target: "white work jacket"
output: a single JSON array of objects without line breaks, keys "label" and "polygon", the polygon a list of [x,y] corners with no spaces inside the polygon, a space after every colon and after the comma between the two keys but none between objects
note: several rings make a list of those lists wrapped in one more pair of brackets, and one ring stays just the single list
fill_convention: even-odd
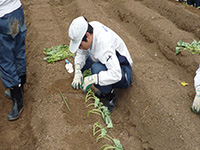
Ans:
[{"label": "white work jacket", "polygon": [[95,21],[93,21],[89,23],[93,28],[93,41],[91,47],[87,50],[82,50],[78,49],[77,52],[75,59],[75,65],[80,65],[82,69],[83,68],[89,55],[94,62],[100,62],[106,66],[107,70],[108,71],[103,71],[99,72],[98,77],[98,81],[100,86],[104,86],[116,83],[121,80],[122,75],[121,71],[120,62],[116,53],[120,54],[121,58],[125,59],[128,64],[126,64],[132,66],[133,62],[131,58],[130,54],[123,40],[113,31],[109,28],[99,22]]},{"label": "white work jacket", "polygon": [[196,72],[196,75],[194,79],[194,83],[195,89],[200,86],[200,64],[199,67]]},{"label": "white work jacket", "polygon": [[17,9],[21,6],[21,4],[20,0],[0,0],[0,17],[2,17],[6,14],[10,13]]}]

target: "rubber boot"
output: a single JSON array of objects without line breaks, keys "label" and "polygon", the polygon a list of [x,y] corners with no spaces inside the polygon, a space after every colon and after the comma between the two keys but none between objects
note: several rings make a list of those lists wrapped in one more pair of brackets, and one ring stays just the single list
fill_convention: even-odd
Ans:
[{"label": "rubber boot", "polygon": [[20,83],[18,86],[15,86],[11,88],[10,87],[11,97],[13,101],[13,104],[11,112],[8,114],[7,118],[9,121],[16,120],[18,118],[19,118],[20,115],[23,109],[23,100],[22,91],[22,87]]},{"label": "rubber boot", "polygon": [[106,96],[106,94],[100,93],[102,92],[98,90],[98,91],[95,92],[95,96],[96,96],[101,99],[101,98],[105,98]]},{"label": "rubber boot", "polygon": [[113,88],[109,93],[105,94],[101,93],[100,91],[96,91],[95,94],[98,98],[102,99],[103,103],[104,103],[104,106],[107,106],[109,111],[112,112],[114,108],[117,103],[117,99]]},{"label": "rubber boot", "polygon": [[[22,93],[24,96],[24,85],[26,82],[26,74],[21,76],[20,76],[22,88]],[[11,98],[11,94],[10,90],[11,89],[7,90],[4,92],[4,96],[9,99],[12,100]]]}]

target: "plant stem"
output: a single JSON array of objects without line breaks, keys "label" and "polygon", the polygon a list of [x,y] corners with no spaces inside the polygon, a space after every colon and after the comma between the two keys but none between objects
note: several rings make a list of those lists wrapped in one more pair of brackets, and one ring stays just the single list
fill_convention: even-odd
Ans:
[{"label": "plant stem", "polygon": [[66,105],[69,111],[71,111],[63,95],[61,91],[60,92],[60,96],[61,94],[62,98]]}]

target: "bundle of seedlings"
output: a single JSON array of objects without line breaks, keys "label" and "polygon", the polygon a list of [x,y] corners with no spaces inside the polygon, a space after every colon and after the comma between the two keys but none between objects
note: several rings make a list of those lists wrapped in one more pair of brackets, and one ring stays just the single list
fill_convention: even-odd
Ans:
[{"label": "bundle of seedlings", "polygon": [[51,48],[48,49],[46,48],[45,47],[43,53],[48,56],[43,59],[49,63],[54,63],[56,61],[62,60],[69,57],[75,57],[75,54],[71,53],[71,50],[70,52],[69,47],[63,44],[64,45],[55,46]]},{"label": "bundle of seedlings", "polygon": [[85,99],[86,104],[89,100],[93,100],[94,102],[89,104],[87,107],[92,106],[94,106],[94,109],[93,109],[89,111],[88,110],[87,117],[89,117],[90,113],[93,113],[98,115],[102,117],[108,128],[113,128],[112,119],[111,121],[110,112],[108,109],[108,107],[104,106],[102,102],[99,101],[101,100],[97,97],[96,97],[94,92],[93,92],[90,88],[87,92]]},{"label": "bundle of seedlings", "polygon": [[177,55],[182,52],[184,51],[188,51],[192,54],[194,54],[199,55],[200,53],[200,40],[198,43],[195,39],[192,43],[183,42],[181,39],[178,43],[177,41],[176,51],[176,55]]},{"label": "bundle of seedlings", "polygon": [[119,140],[114,138],[107,134],[107,130],[105,129],[108,127],[103,128],[97,121],[95,124],[94,122],[93,129],[93,136],[94,136],[98,134],[97,139],[96,137],[96,142],[97,142],[101,139],[105,139],[111,143],[112,144],[107,144],[103,145],[100,149],[107,150],[111,149],[118,150],[123,150],[123,147]]}]

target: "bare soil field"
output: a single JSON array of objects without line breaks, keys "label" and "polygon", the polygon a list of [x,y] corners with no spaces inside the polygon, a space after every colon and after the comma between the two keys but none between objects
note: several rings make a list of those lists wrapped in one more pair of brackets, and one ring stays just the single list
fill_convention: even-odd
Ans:
[{"label": "bare soil field", "polygon": [[[117,90],[118,103],[111,115],[114,127],[108,131],[111,136],[119,140],[123,146],[124,150],[200,150],[200,116],[193,113],[190,109],[195,95],[194,82],[195,71],[200,63],[200,57],[186,52],[179,55],[175,55],[175,48],[178,41],[182,40],[186,42],[199,41],[200,35],[200,13],[197,9],[172,0],[72,0],[22,0],[25,16],[26,25],[28,30],[26,40],[27,74],[27,84],[25,85],[24,104],[24,111],[19,119],[11,122],[7,121],[7,115],[10,111],[12,106],[12,102],[3,96],[4,90],[2,83],[0,86],[0,150],[97,150],[107,142],[103,139],[96,143],[96,137],[92,133],[92,126],[98,120],[103,126],[104,123],[98,115],[92,114],[87,119],[87,113],[89,110],[85,101],[85,93],[81,90],[75,90],[70,86],[73,79],[73,74],[69,74],[64,68],[65,60],[50,64],[43,60],[45,56],[43,53],[44,48],[49,48],[63,44],[69,45],[68,28],[73,19],[79,16],[83,15],[90,21],[97,20],[111,28],[123,38],[129,50],[133,60],[133,85],[127,89]],[[71,110],[69,112],[58,91],[62,92]],[[181,86],[182,80],[190,84],[187,86]],[[68,60],[73,63],[73,57]]]}]

